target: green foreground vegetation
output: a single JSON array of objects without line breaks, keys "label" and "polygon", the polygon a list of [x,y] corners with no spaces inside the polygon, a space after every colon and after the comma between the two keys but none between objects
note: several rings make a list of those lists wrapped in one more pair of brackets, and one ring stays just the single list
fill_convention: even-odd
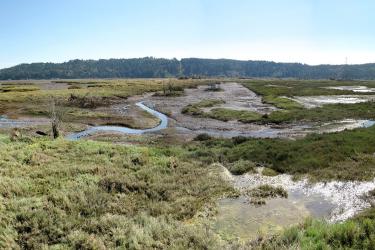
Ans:
[{"label": "green foreground vegetation", "polygon": [[248,244],[249,249],[262,249],[266,250],[285,249],[325,249],[329,250],[340,249],[375,249],[375,209],[371,209],[354,218],[342,223],[332,224],[316,220],[308,220],[300,225],[291,228],[276,236]]},{"label": "green foreground vegetation", "polygon": [[88,141],[72,142],[60,139],[55,141],[31,139],[25,138],[19,141],[10,141],[8,137],[0,136],[0,167],[1,171],[0,190],[1,199],[0,214],[0,248],[9,248],[41,249],[48,246],[55,249],[63,249],[67,248],[84,249],[123,248],[135,249],[154,248],[161,249],[170,248],[175,249],[198,248],[203,249],[207,246],[218,246],[214,236],[203,230],[200,225],[191,224],[187,222],[208,204],[223,195],[233,192],[232,188],[226,185],[209,167],[198,162],[181,160],[179,150],[124,146],[116,146],[111,144]]},{"label": "green foreground vegetation", "polygon": [[[1,205],[0,210],[0,248],[47,249],[103,249],[110,248],[143,249],[147,248],[164,249],[236,249],[241,246],[256,249],[373,249],[375,236],[375,219],[373,210],[369,210],[361,215],[344,223],[331,225],[324,222],[309,220],[298,226],[288,229],[279,235],[250,242],[226,242],[194,218],[221,197],[234,194],[234,190],[219,178],[218,170],[199,157],[192,160],[190,149],[178,147],[152,147],[124,146],[88,141],[71,142],[61,139],[56,140],[23,138],[12,142],[7,136],[0,136],[0,166],[2,174],[0,184]],[[254,140],[244,141],[235,147],[230,140],[220,141],[204,141],[204,146],[212,149],[220,147],[225,150],[231,149],[246,156],[241,150],[249,149],[250,145],[258,147],[263,144],[254,144]],[[274,195],[285,197],[286,191],[263,186],[251,192],[258,200]],[[375,129],[361,129],[344,135],[354,141],[374,134]],[[349,145],[342,141],[343,145],[336,153],[343,149],[360,151],[368,141],[357,147],[349,149]],[[327,142],[338,141],[340,133],[328,138],[319,138]],[[335,173],[344,173],[348,170],[335,165],[332,169]],[[368,177],[354,172],[353,176],[363,180]],[[274,155],[273,160],[282,163],[282,159]],[[227,150],[226,157],[230,156],[236,159],[236,154],[228,154]],[[302,168],[302,171],[309,172],[309,168]],[[304,145],[305,141],[298,141],[299,145]],[[242,161],[243,166],[250,162]],[[373,170],[373,163],[368,170]]]}]

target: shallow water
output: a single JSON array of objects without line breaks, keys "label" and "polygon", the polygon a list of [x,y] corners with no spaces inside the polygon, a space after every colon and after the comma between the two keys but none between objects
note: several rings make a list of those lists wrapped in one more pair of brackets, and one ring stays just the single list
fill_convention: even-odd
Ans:
[{"label": "shallow water", "polygon": [[371,127],[375,125],[375,121],[373,120],[361,120],[349,119],[345,119],[340,121],[335,121],[324,123],[318,126],[313,127],[311,131],[318,133],[326,133],[339,132],[347,129],[352,130],[350,129],[363,128],[367,128]]},{"label": "shallow water", "polygon": [[293,137],[303,136],[309,133],[329,133],[342,131],[348,129],[364,128],[368,128],[375,125],[375,120],[365,120],[345,119],[338,121],[334,121],[321,124],[294,124],[289,127],[285,128],[274,128],[265,126],[264,128],[245,131],[225,130],[203,129],[194,131],[186,129],[185,130],[186,133],[191,132],[195,132],[196,134],[200,134],[205,133],[214,137],[231,138],[238,136],[250,137],[255,138],[288,138]]},{"label": "shallow water", "polygon": [[236,198],[227,198],[223,199],[218,202],[218,214],[213,225],[214,230],[224,238],[230,239],[239,237],[242,240],[248,240],[253,239],[260,234],[265,235],[276,233],[286,227],[300,223],[307,217],[321,218],[325,218],[329,217],[334,208],[333,204],[322,196],[318,195],[311,195],[307,196],[301,191],[293,190],[295,191],[289,191],[289,195],[287,199],[283,198],[278,198],[267,200],[265,205],[261,206],[256,206],[248,203],[247,198],[243,196]]},{"label": "shallow water", "polygon": [[370,88],[366,86],[337,86],[333,87],[325,87],[328,89],[345,90],[349,90],[355,92],[362,93],[366,93],[375,92],[375,88]]},{"label": "shallow water", "polygon": [[311,108],[320,107],[327,104],[352,104],[366,102],[375,100],[375,96],[371,95],[338,95],[334,96],[298,96],[291,99],[294,100],[300,103],[306,107],[307,108]]},{"label": "shallow water", "polygon": [[26,127],[32,125],[39,125],[46,124],[49,122],[46,120],[18,120],[10,119],[5,115],[0,115],[0,128],[6,128],[4,129],[13,128],[17,128]]},{"label": "shallow water", "polygon": [[72,140],[76,140],[80,138],[89,136],[93,134],[101,131],[114,132],[118,132],[128,134],[139,134],[155,132],[163,129],[167,128],[168,124],[168,117],[165,115],[144,105],[143,102],[137,102],[136,105],[146,111],[150,113],[160,119],[160,121],[159,125],[153,128],[147,129],[134,129],[125,127],[117,126],[100,126],[92,127],[84,131],[83,131],[69,135],[67,138]]}]

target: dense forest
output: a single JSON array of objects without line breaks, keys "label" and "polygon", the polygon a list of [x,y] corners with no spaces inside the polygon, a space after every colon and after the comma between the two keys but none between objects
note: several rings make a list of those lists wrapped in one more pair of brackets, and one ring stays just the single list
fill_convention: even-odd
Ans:
[{"label": "dense forest", "polygon": [[175,59],[164,59],[160,58],[146,57],[147,58],[95,60],[73,60],[62,63],[41,63],[21,64],[13,67],[0,70],[0,80],[6,80],[11,79],[15,80],[24,79],[53,79],[62,78],[66,79],[79,78],[148,78],[171,77],[267,77],[284,78],[313,79],[375,79],[375,64],[347,65],[323,65],[313,66],[297,63],[279,63],[264,61],[245,61],[225,59],[210,59],[188,58],[179,60]]}]

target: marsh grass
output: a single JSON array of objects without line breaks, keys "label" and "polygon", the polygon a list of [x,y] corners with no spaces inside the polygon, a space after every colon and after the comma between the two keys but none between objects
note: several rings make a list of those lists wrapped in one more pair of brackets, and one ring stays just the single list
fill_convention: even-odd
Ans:
[{"label": "marsh grass", "polygon": [[249,81],[244,80],[240,81],[247,87],[259,95],[264,96],[275,96],[273,97],[282,96],[292,97],[295,96],[306,96],[329,95],[340,95],[363,94],[365,95],[369,93],[363,93],[355,92],[348,90],[344,90],[328,89],[325,87],[338,86],[352,86],[356,85],[360,86],[375,87],[375,81],[340,81],[318,80],[289,80],[279,79],[281,80],[272,79],[268,80],[266,79],[264,80],[253,80]]},{"label": "marsh grass", "polygon": [[288,229],[277,236],[263,240],[261,239],[248,245],[253,249],[373,249],[375,245],[375,221],[367,214],[375,212],[371,209],[358,217],[341,223],[331,224],[322,221],[309,219],[302,224]]},{"label": "marsh grass", "polygon": [[0,87],[0,93],[7,93],[9,94],[11,92],[28,92],[35,91],[39,90],[39,88],[34,86],[17,86],[7,85],[9,86],[4,86]]},{"label": "marsh grass", "polygon": [[265,185],[261,185],[251,189],[245,190],[243,194],[247,197],[249,203],[258,206],[264,205],[266,204],[266,200],[272,198],[288,198],[288,193],[285,189],[280,186],[276,187],[266,184]]},{"label": "marsh grass", "polygon": [[298,109],[302,109],[303,107],[301,104],[293,100],[289,99],[286,97],[281,97],[277,96],[267,95],[262,98],[262,102],[270,104],[278,108],[287,110]]},{"label": "marsh grass", "polygon": [[164,149],[124,146],[89,141],[71,142],[60,139],[56,140],[25,138],[11,142],[7,136],[0,136],[0,167],[1,171],[0,184],[1,203],[0,210],[0,247],[5,248],[24,248],[28,249],[55,248],[83,248],[88,249],[119,248],[141,249],[148,248],[202,248],[209,245],[217,245],[214,235],[197,225],[190,225],[183,222],[193,217],[207,203],[212,201],[226,193],[232,192],[232,188],[228,186],[208,167],[199,162],[182,160],[178,149]]},{"label": "marsh grass", "polygon": [[238,160],[238,161],[231,163],[226,166],[231,173],[235,175],[241,175],[247,173],[254,173],[256,172],[255,167],[256,167],[255,163],[252,162],[247,160]]},{"label": "marsh grass", "polygon": [[237,120],[244,123],[249,123],[257,121],[261,119],[262,115],[256,112],[249,111],[245,110],[236,110],[224,108],[215,108],[210,111],[204,114],[204,116],[214,119],[224,121]]},{"label": "marsh grass", "polygon": [[204,108],[213,107],[217,105],[219,105],[225,103],[225,101],[218,99],[207,99],[199,102],[198,103],[190,104],[184,107],[181,112],[184,114],[186,114],[196,116],[204,116],[205,114],[205,112],[201,109]]},{"label": "marsh grass", "polygon": [[331,104],[320,107],[309,109],[295,109],[284,111],[275,111],[268,115],[267,119],[264,119],[263,122],[272,123],[285,123],[297,121],[322,122],[336,121],[344,119],[375,119],[375,102],[363,102],[365,103],[347,104]]},{"label": "marsh grass", "polygon": [[278,173],[274,170],[270,168],[266,167],[264,167],[262,171],[262,175],[271,177],[276,176],[279,174],[280,173]]},{"label": "marsh grass", "polygon": [[251,197],[258,198],[276,198],[274,197],[287,198],[288,196],[288,194],[286,190],[281,187],[276,187],[269,185],[265,184],[267,185],[261,185],[257,187],[246,191],[246,195]]},{"label": "marsh grass", "polygon": [[216,106],[225,103],[225,101],[218,99],[207,99],[194,104],[190,104],[184,107],[181,112],[184,114],[201,117],[209,118],[224,121],[237,120],[246,123],[248,123],[260,120],[262,116],[258,113],[250,111],[242,110],[236,110],[225,108],[214,108],[206,112],[202,108],[208,108]]}]

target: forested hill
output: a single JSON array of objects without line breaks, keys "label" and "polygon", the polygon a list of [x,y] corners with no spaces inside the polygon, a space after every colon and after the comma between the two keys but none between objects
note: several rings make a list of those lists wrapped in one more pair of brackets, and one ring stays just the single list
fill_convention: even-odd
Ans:
[{"label": "forested hill", "polygon": [[375,79],[375,64],[349,65],[326,65],[312,66],[296,63],[279,63],[263,61],[246,61],[223,59],[208,59],[188,58],[179,60],[175,59],[163,59],[148,57],[144,58],[124,59],[92,60],[74,60],[63,63],[43,63],[21,64],[13,67],[0,70],[0,80],[5,80],[12,79],[16,80],[23,79],[84,78],[147,78],[195,76],[208,77],[279,77],[283,78],[290,77],[304,79],[326,79],[330,78],[339,79]]}]

